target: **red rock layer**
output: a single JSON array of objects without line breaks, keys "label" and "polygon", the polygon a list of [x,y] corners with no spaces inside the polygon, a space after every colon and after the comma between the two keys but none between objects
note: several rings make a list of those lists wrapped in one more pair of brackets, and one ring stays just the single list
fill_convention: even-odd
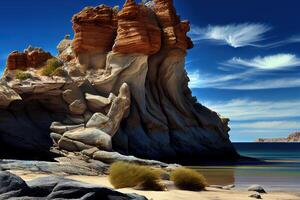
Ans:
[{"label": "red rock layer", "polygon": [[151,55],[156,53],[160,50],[161,46],[161,30],[158,25],[156,20],[155,13],[150,9],[143,5],[137,5],[134,0],[127,0],[122,10],[118,14],[118,24],[117,37],[112,51],[124,54],[140,53],[142,54]]},{"label": "red rock layer", "polygon": [[12,52],[8,57],[7,62],[7,68],[8,70],[12,70],[19,69],[24,70],[28,68],[37,68],[42,66],[48,59],[52,58],[52,56],[50,53],[36,50],[32,50],[34,51],[24,53],[15,51],[16,52]]},{"label": "red rock layer", "polygon": [[187,21],[180,22],[180,18],[181,17],[177,16],[176,11],[173,4],[173,0],[153,0],[154,2],[154,10],[158,19],[159,22],[163,30],[163,45],[169,48],[179,48],[183,50],[189,49],[193,47],[193,44],[190,38],[186,35],[190,28],[189,22]]},{"label": "red rock layer", "polygon": [[113,9],[105,5],[101,5],[94,8],[90,7],[83,10],[79,13],[73,16],[72,20],[73,24],[73,28],[75,33],[74,39],[72,43],[72,47],[75,54],[77,55],[81,53],[91,53],[89,54],[98,53],[103,53],[111,51],[116,33],[117,26],[116,23],[116,14]]}]

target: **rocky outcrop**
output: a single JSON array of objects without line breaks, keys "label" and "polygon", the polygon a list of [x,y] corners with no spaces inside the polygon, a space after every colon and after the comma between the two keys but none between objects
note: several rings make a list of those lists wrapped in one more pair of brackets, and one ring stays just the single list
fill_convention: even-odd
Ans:
[{"label": "rocky outcrop", "polygon": [[64,62],[68,62],[75,58],[75,55],[73,51],[72,50],[72,45],[71,47],[72,40],[70,39],[70,35],[66,35],[62,41],[57,45],[58,54],[58,58],[62,61]]},{"label": "rocky outcrop", "polygon": [[190,38],[186,36],[187,33],[190,29],[189,23],[190,22],[186,21],[181,22],[179,16],[177,16],[172,0],[153,0],[154,4],[154,6],[153,7],[163,32],[163,42],[165,47],[172,48],[178,48],[184,50],[189,49],[193,47],[193,44]]},{"label": "rocky outcrop", "polygon": [[134,0],[127,0],[122,10],[118,14],[118,26],[117,37],[112,51],[124,54],[129,54],[138,53],[147,55],[151,55],[156,53],[160,50],[161,46],[161,30],[159,27],[154,14],[153,11],[144,5],[139,5],[134,2]]},{"label": "rocky outcrop", "polygon": [[117,199],[128,200],[147,200],[145,197],[134,194],[124,194],[111,189],[95,185],[88,184],[60,177],[52,176],[45,177],[39,178],[26,182],[19,177],[11,173],[7,172],[0,172],[0,199],[24,199],[28,200],[45,199],[88,199],[92,200],[101,199],[113,200]]},{"label": "rocky outcrop", "polygon": [[45,52],[40,48],[34,48],[30,46],[23,52],[20,52],[16,51],[12,52],[8,57],[7,62],[7,66],[5,67],[9,70],[14,70],[16,69],[25,70],[28,68],[37,68],[42,66],[48,59],[52,58],[52,56],[50,53],[46,52]]},{"label": "rocky outcrop", "polygon": [[[237,159],[238,155],[230,141],[228,133],[229,129],[228,125],[229,119],[221,117],[215,112],[198,103],[188,86],[189,79],[185,70],[185,59],[188,48],[193,47],[190,39],[186,36],[189,26],[187,22],[181,22],[171,0],[154,0],[151,5],[136,4],[133,0],[128,0],[120,12],[106,6],[89,7],[74,16],[72,20],[75,36],[73,40],[66,38],[58,46],[59,58],[63,63],[62,69],[68,73],[63,77],[54,76],[42,76],[35,70],[29,71],[33,77],[22,80],[17,80],[12,76],[5,75],[8,89],[15,91],[23,100],[14,95],[15,99],[4,99],[10,96],[3,91],[5,109],[0,110],[1,115],[0,128],[0,148],[4,145],[23,152],[27,150],[38,155],[42,152],[49,152],[49,147],[57,155],[67,157],[71,155],[84,155],[87,160],[107,162],[128,159],[130,155],[134,155],[136,159],[153,159],[171,162],[198,162],[208,159]],[[7,75],[14,70],[8,69]],[[64,56],[69,55],[69,59]]]},{"label": "rocky outcrop", "polygon": [[10,104],[11,102],[15,101],[22,100],[22,99],[18,93],[17,93],[9,87],[3,83],[4,84],[0,84],[0,108],[7,108]]},{"label": "rocky outcrop", "polygon": [[105,64],[102,54],[111,51],[116,35],[117,26],[116,25],[116,15],[115,11],[111,8],[105,5],[101,5],[96,7],[88,7],[83,10],[79,13],[73,16],[72,21],[75,34],[72,44],[72,48],[80,63],[84,66],[83,71],[85,71],[87,67],[100,68],[104,68]]},{"label": "rocky outcrop", "polygon": [[300,142],[300,132],[296,132],[291,134],[286,138],[275,138],[263,139],[261,138],[256,140],[256,142]]}]

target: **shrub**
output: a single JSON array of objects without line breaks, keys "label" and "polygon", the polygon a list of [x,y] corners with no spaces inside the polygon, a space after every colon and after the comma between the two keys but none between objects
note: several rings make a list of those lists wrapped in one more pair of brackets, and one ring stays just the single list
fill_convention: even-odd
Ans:
[{"label": "shrub", "polygon": [[174,182],[175,186],[179,188],[180,189],[194,191],[200,191],[204,189],[207,185],[205,178],[199,173],[191,169],[181,167],[172,172],[171,173],[171,180]]},{"label": "shrub", "polygon": [[109,179],[112,185],[116,188],[138,187],[139,189],[150,190],[161,191],[165,190],[165,186],[159,182],[160,180],[160,171],[153,169],[149,167],[145,166],[123,162],[117,162],[113,164],[112,164],[109,170]]},{"label": "shrub", "polygon": [[51,75],[51,76],[55,76],[66,77],[67,75],[67,71],[66,71],[61,67],[60,67],[56,69],[55,70]]},{"label": "shrub", "polygon": [[46,65],[41,68],[41,74],[45,76],[51,76],[51,75],[55,70],[63,65],[63,63],[56,58],[50,58],[52,59],[48,59],[46,63]]},{"label": "shrub", "polygon": [[25,80],[33,77],[32,76],[30,73],[25,72],[21,70],[15,70],[15,78],[21,80]]}]

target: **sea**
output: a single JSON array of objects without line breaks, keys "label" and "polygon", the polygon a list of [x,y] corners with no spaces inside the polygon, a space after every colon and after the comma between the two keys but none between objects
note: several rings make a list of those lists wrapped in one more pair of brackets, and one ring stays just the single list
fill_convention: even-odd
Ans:
[{"label": "sea", "polygon": [[205,176],[209,184],[224,185],[235,184],[236,187],[241,189],[249,187],[250,185],[257,184],[261,185],[266,189],[270,191],[281,191],[300,192],[300,143],[233,143],[240,155],[259,159],[263,162],[252,162],[249,164],[239,163],[219,165],[201,166],[193,167]]}]

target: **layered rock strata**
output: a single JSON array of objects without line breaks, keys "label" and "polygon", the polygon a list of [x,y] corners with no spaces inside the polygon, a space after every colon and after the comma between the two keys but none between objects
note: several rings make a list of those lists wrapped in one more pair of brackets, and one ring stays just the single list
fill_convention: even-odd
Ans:
[{"label": "layered rock strata", "polygon": [[14,51],[9,55],[7,60],[7,64],[6,68],[9,70],[17,70],[15,69],[25,70],[29,68],[37,68],[42,66],[48,59],[52,58],[52,56],[50,53],[46,52],[45,52],[40,48],[32,48],[31,46],[23,52]]},{"label": "layered rock strata", "polygon": [[161,46],[161,31],[156,20],[154,12],[150,9],[144,5],[139,5],[134,2],[134,0],[127,0],[122,10],[118,13],[117,17],[118,21],[118,27],[117,36],[113,47],[113,51],[124,54],[129,54],[138,53],[147,55],[151,55],[156,53],[160,50]]},{"label": "layered rock strata", "polygon": [[[132,155],[142,158],[181,162],[198,162],[208,159],[237,159],[238,155],[230,141],[228,133],[229,129],[228,125],[229,119],[222,118],[215,112],[198,103],[188,86],[189,79],[185,70],[185,60],[187,49],[192,47],[192,41],[185,35],[189,29],[189,22],[181,22],[171,0],[155,0],[146,6],[142,4],[137,4],[132,0],[127,0],[120,12],[106,6],[89,7],[74,16],[72,20],[75,34],[73,41],[66,37],[58,46],[59,58],[64,64],[62,68],[68,72],[64,77],[48,77],[36,75],[25,80],[16,80],[13,76],[9,78],[3,96],[1,116],[7,116],[0,121],[0,141],[7,146],[24,150],[49,152],[49,148],[53,144],[52,151],[60,156],[76,155],[85,156],[89,159],[110,163],[117,160],[128,159],[128,155]],[[11,93],[12,99],[7,98]]]},{"label": "layered rock strata", "polygon": [[164,46],[170,48],[178,48],[184,50],[189,49],[193,47],[193,44],[190,38],[186,36],[186,33],[190,30],[190,26],[188,21],[180,21],[180,17],[176,14],[176,9],[174,8],[173,1],[171,0],[153,0],[154,4],[154,10],[158,19],[159,24],[162,28],[163,34],[163,38]]},{"label": "layered rock strata", "polygon": [[100,68],[104,68],[105,64],[102,54],[109,52],[112,48],[116,34],[117,27],[116,22],[116,15],[115,11],[111,8],[105,5],[101,5],[94,8],[92,7],[88,7],[83,10],[79,13],[73,16],[72,21],[75,34],[74,38],[72,42],[72,48],[80,63],[84,66],[83,71],[86,71],[87,67]]}]

